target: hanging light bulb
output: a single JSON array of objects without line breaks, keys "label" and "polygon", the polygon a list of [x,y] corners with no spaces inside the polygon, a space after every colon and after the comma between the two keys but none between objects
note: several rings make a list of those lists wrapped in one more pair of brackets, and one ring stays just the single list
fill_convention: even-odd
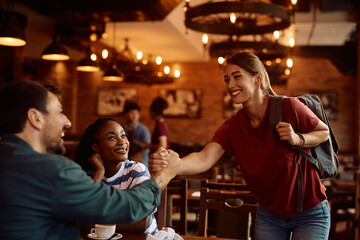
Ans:
[{"label": "hanging light bulb", "polygon": [[293,60],[290,58],[288,58],[286,62],[286,64],[288,68],[292,68],[293,66]]},{"label": "hanging light bulb", "polygon": [[223,57],[218,57],[218,62],[219,64],[223,64],[225,62],[225,58]]},{"label": "hanging light bulb", "polygon": [[136,55],[136,58],[139,60],[141,60],[143,56],[143,53],[140,51],[138,51]]},{"label": "hanging light bulb", "polygon": [[292,5],[295,6],[297,4],[297,0],[291,0]]},{"label": "hanging light bulb", "polygon": [[277,40],[278,40],[280,36],[280,32],[276,30],[276,31],[273,32],[274,39]]},{"label": "hanging light bulb", "polygon": [[208,42],[208,35],[207,34],[203,34],[202,37],[202,43],[206,46]]},{"label": "hanging light bulb", "polygon": [[295,39],[294,38],[290,38],[289,41],[289,45],[291,48],[295,46]]},{"label": "hanging light bulb", "polygon": [[165,74],[169,74],[170,72],[170,67],[169,66],[165,66],[164,68],[164,72]]},{"label": "hanging light bulb", "polygon": [[231,13],[230,18],[230,22],[234,24],[236,23],[236,17],[235,13]]},{"label": "hanging light bulb", "polygon": [[108,57],[108,55],[109,53],[107,49],[103,49],[102,52],[102,57],[103,59],[107,59]]},{"label": "hanging light bulb", "polygon": [[174,76],[177,78],[181,77],[180,76],[180,70],[175,70],[174,72]]},{"label": "hanging light bulb", "polygon": [[161,65],[162,61],[162,58],[159,56],[157,56],[156,59],[156,63],[157,65]]},{"label": "hanging light bulb", "polygon": [[97,59],[97,57],[95,53],[92,53],[90,58],[91,58],[92,61],[96,61]]}]

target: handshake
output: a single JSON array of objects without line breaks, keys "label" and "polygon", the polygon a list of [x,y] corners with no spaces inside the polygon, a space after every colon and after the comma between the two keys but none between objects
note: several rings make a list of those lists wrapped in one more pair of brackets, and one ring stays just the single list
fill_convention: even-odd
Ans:
[{"label": "handshake", "polygon": [[149,169],[152,173],[152,179],[153,179],[157,182],[161,189],[164,189],[171,179],[175,177],[176,176],[181,165],[181,160],[176,152],[160,147],[157,151],[156,153],[152,154],[149,160]]}]

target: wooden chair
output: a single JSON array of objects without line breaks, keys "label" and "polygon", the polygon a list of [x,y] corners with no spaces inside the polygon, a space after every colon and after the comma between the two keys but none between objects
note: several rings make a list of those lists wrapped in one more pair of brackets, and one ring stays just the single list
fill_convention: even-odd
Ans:
[{"label": "wooden chair", "polygon": [[346,225],[346,239],[351,239],[358,240],[360,239],[359,235],[360,221],[360,170],[357,170],[355,174],[355,188],[354,203],[355,207],[353,208],[348,208],[346,212],[346,220],[347,218]]},{"label": "wooden chair", "polygon": [[[157,213],[157,219],[158,229],[162,229],[162,228],[167,226],[171,227],[178,233],[182,235],[187,235],[187,217],[188,205],[187,201],[188,189],[188,179],[172,179],[162,193],[161,200],[161,204],[158,208]],[[167,223],[171,217],[172,213],[172,206],[179,206],[180,212],[180,222],[178,226],[169,226]],[[169,197],[174,195],[180,196],[173,200],[168,206],[168,201]]]},{"label": "wooden chair", "polygon": [[[240,219],[245,221],[238,223],[245,228],[241,229],[241,226],[232,227],[231,231],[220,231],[224,229],[215,229],[216,235],[218,237],[249,239],[249,238],[254,239],[254,230],[257,207],[257,202],[256,200],[245,184],[225,183],[211,183],[203,179],[201,187],[201,193],[199,211],[199,220],[198,235],[201,236],[207,237],[209,228],[208,229],[209,218],[208,220],[209,210],[217,210],[217,214],[221,212],[228,215],[235,214]],[[226,218],[234,223],[237,222],[230,219]]]}]

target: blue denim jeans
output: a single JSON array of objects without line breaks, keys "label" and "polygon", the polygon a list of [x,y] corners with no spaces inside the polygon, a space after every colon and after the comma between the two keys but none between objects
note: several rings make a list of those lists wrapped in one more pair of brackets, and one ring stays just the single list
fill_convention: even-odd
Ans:
[{"label": "blue denim jeans", "polygon": [[255,231],[256,239],[257,240],[324,240],[328,239],[330,227],[330,212],[327,200],[325,200],[313,208],[294,217],[287,219],[282,218],[269,212],[259,205],[257,211]]}]

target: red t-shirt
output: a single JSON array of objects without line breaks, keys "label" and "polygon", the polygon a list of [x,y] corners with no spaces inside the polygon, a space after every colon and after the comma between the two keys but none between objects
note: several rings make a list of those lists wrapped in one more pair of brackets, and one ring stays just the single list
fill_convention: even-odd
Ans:
[{"label": "red t-shirt", "polygon": [[[297,189],[296,183],[298,171],[297,165],[295,160],[296,156],[295,152],[291,150],[286,142],[280,140],[279,135],[273,132],[269,119],[270,100],[272,96],[269,96],[267,109],[263,122],[256,128],[252,128],[244,110],[239,110],[236,115],[225,121],[218,129],[211,140],[220,144],[229,156],[235,155],[243,174],[248,187],[253,193],[260,205],[269,211],[283,218],[290,218],[300,213],[296,211]],[[291,124],[295,132],[307,133],[312,131],[318,125],[319,120],[314,113],[296,98],[284,98],[282,110],[283,121]],[[303,203],[304,211],[311,209],[325,199],[326,199],[325,188],[321,182],[316,169],[313,165],[301,156],[299,161],[303,174]]]}]

